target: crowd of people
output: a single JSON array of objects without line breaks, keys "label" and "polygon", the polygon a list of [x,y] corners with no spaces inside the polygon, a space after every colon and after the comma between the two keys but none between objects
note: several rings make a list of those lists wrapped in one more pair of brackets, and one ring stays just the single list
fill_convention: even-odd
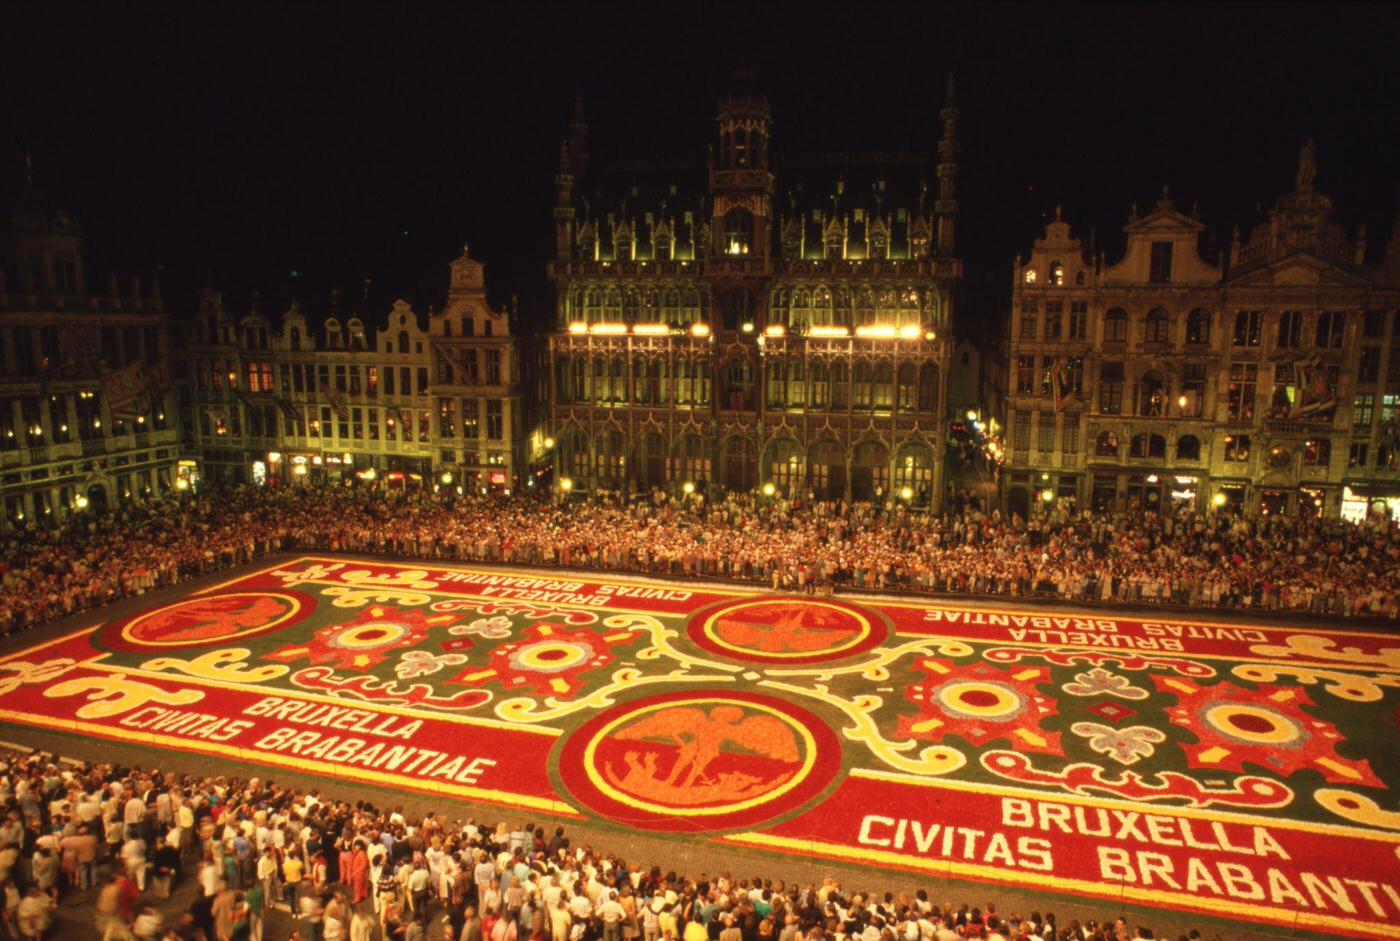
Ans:
[{"label": "crowd of people", "polygon": [[[253,777],[201,777],[110,765],[57,760],[49,754],[0,754],[0,880],[7,937],[29,941],[52,937],[131,941],[538,941],[956,941],[1122,941],[1154,935],[1121,919],[1059,921],[1053,913],[1000,914],[994,905],[941,904],[926,892],[850,891],[834,878],[803,884],[723,873],[682,874],[573,842],[562,827],[522,823],[489,825],[342,799]],[[71,918],[55,926],[57,905],[92,900],[95,912],[92,934],[80,933]]]},{"label": "crowd of people", "polygon": [[562,503],[528,497],[441,498],[436,495],[364,488],[218,487],[71,523],[56,530],[7,531],[0,540],[0,632],[9,633],[217,568],[283,550],[341,550],[416,558],[598,568],[661,575],[737,579],[798,591],[827,587],[1065,599],[1080,602],[1151,603],[1394,618],[1400,615],[1400,528],[1391,520],[1374,520],[1359,525],[1336,519],[1271,516],[1253,518],[1213,512],[1098,514],[1057,506],[1026,519],[973,509],[941,516],[882,506],[736,495],[715,502],[657,494],[631,501],[578,499]]}]

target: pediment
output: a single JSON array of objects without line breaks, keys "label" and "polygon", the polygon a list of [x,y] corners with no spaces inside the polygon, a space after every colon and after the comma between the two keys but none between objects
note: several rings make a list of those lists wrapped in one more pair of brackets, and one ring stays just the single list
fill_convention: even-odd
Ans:
[{"label": "pediment", "polygon": [[1304,253],[1298,253],[1270,264],[1255,268],[1229,280],[1232,285],[1241,286],[1264,285],[1289,286],[1363,286],[1367,283],[1365,279],[1351,272]]},{"label": "pediment", "polygon": [[1205,229],[1205,225],[1196,219],[1171,207],[1157,209],[1145,216],[1124,226],[1124,231],[1131,234],[1177,232],[1185,231],[1199,232]]}]

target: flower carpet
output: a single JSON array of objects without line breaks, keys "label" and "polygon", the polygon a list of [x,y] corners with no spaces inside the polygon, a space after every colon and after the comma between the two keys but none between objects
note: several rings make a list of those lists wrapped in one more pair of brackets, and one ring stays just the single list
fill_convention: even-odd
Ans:
[{"label": "flower carpet", "polygon": [[1362,937],[1391,937],[1400,912],[1400,640],[1377,633],[1168,621],[769,594],[649,581],[300,557],[0,659],[0,716],[4,722],[501,805],[535,818],[578,819],[708,841]]}]

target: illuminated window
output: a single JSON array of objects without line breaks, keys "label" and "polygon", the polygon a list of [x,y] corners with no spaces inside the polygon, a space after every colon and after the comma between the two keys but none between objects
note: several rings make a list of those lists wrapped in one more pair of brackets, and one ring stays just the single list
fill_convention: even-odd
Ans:
[{"label": "illuminated window", "polygon": [[1326,468],[1330,463],[1331,457],[1331,443],[1329,439],[1321,438],[1305,441],[1303,451],[1303,464],[1307,466],[1320,467]]},{"label": "illuminated window", "polygon": [[1232,435],[1225,438],[1224,460],[1232,462],[1244,462],[1248,461],[1251,444],[1250,435]]},{"label": "illuminated window", "polygon": [[1064,283],[1064,268],[1063,263],[1059,260],[1055,260],[1051,262],[1049,273],[1049,284],[1056,286],[1062,286]]},{"label": "illuminated window", "polygon": [[746,255],[751,251],[754,235],[753,215],[746,210],[741,208],[733,208],[724,216],[723,250],[725,254],[736,255]]},{"label": "illuminated window", "polygon": [[1024,282],[1027,284],[1034,284],[1037,280],[1037,272],[1033,269],[1027,269],[1024,273]]}]

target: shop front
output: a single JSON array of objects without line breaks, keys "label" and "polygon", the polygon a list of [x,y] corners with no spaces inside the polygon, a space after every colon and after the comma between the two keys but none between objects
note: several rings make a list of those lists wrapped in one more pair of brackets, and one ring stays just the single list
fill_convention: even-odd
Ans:
[{"label": "shop front", "polygon": [[1400,519],[1400,482],[1353,482],[1343,486],[1340,512],[1343,519],[1359,524],[1369,519],[1390,520]]}]

